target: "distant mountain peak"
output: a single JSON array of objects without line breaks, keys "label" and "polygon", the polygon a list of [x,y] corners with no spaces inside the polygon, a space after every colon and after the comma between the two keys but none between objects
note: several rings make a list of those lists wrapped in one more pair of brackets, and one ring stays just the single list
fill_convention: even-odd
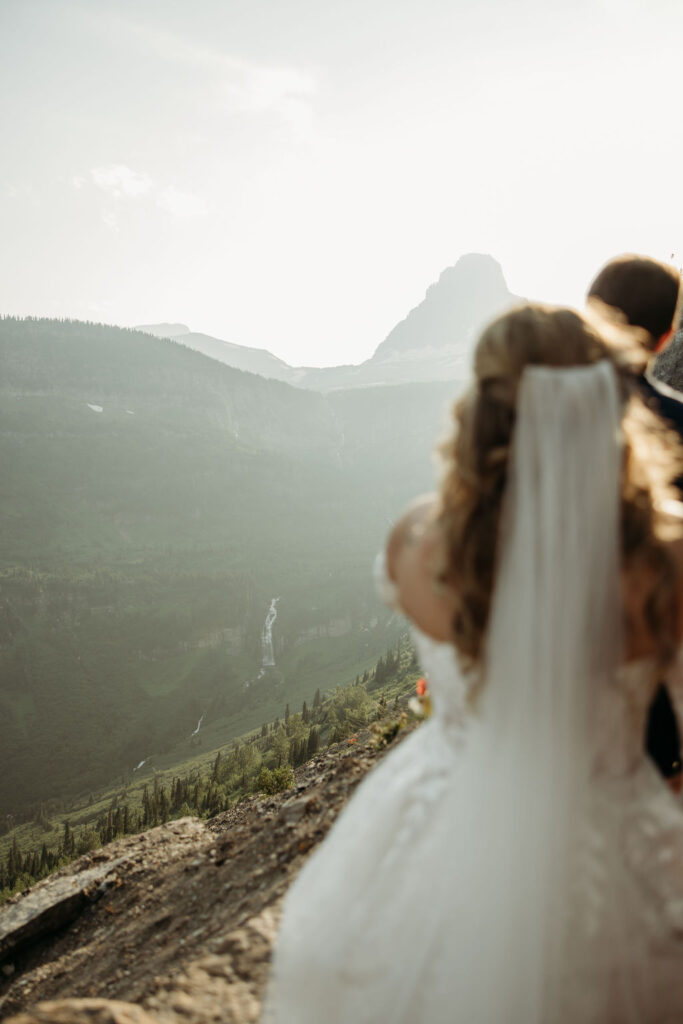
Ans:
[{"label": "distant mountain peak", "polygon": [[507,293],[507,286],[501,265],[495,258],[487,254],[477,253],[469,253],[463,255],[452,265],[444,269],[440,275],[439,280],[428,288],[428,294],[433,289],[444,287],[461,289],[474,285],[479,288],[486,288],[492,290],[503,290]]},{"label": "distant mountain peak", "polygon": [[424,300],[401,321],[378,347],[372,359],[377,361],[393,360],[400,354],[429,347],[446,350],[456,348],[463,352],[467,350],[477,333],[488,320],[518,300],[508,289],[500,264],[491,255],[470,253],[460,257],[456,263],[443,271],[437,282],[428,287]]},{"label": "distant mountain peak", "polygon": [[467,376],[473,342],[485,323],[518,300],[508,289],[501,266],[491,255],[469,252],[442,271],[437,281],[428,286],[424,299],[393,329],[371,357],[360,364],[320,368],[292,367],[267,350],[251,348],[195,332],[182,324],[163,323],[138,327],[141,331],[179,342],[227,365],[308,389],[326,391],[374,385],[452,380],[462,380]]}]

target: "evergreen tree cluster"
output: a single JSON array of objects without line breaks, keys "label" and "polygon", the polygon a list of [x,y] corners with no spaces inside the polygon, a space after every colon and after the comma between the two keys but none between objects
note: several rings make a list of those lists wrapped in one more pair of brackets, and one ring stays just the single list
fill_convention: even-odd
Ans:
[{"label": "evergreen tree cluster", "polygon": [[[129,834],[136,834],[181,816],[194,815],[208,818],[227,810],[242,798],[257,792],[271,794],[290,788],[294,781],[294,769],[316,755],[323,746],[344,741],[383,713],[387,706],[386,694],[372,697],[370,692],[389,682],[404,678],[417,667],[412,648],[404,642],[380,658],[374,668],[356,677],[352,685],[335,689],[324,702],[318,687],[311,703],[304,700],[300,711],[292,711],[288,702],[282,717],[262,724],[259,730],[218,751],[207,773],[194,769],[184,776],[173,776],[169,786],[157,775],[150,784],[145,784],[138,804],[114,797],[106,811],[75,829],[67,818],[63,822],[61,840],[55,849],[49,849],[45,844],[23,853],[15,835],[5,857],[0,859],[0,902],[14,892],[25,889],[74,858]],[[50,829],[49,808],[41,804],[33,809],[33,821],[45,830]]]},{"label": "evergreen tree cluster", "polygon": [[0,897],[6,889],[7,894],[27,887],[56,869],[62,861],[59,852],[49,851],[44,842],[39,854],[36,850],[22,854],[15,835],[6,858],[0,861]]},{"label": "evergreen tree cluster", "polygon": [[[64,820],[61,840],[55,849],[49,849],[44,841],[40,848],[22,852],[15,834],[6,856],[0,859],[0,903],[14,892],[24,889],[75,858],[126,835],[139,833],[175,818],[187,815],[211,817],[226,810],[237,801],[254,792],[277,792],[293,785],[293,769],[315,754],[321,746],[320,721],[323,705],[319,688],[315,694],[310,711],[305,700],[301,712],[292,713],[287,703],[283,721],[265,722],[257,733],[236,741],[226,750],[218,750],[208,775],[195,769],[184,777],[174,776],[169,787],[156,775],[151,784],[144,784],[139,805],[134,806],[115,797],[106,811],[77,829],[68,820]],[[44,830],[50,830],[49,806],[41,804],[32,809],[31,819]],[[9,816],[8,824],[13,828],[15,821]]]},{"label": "evergreen tree cluster", "polygon": [[384,685],[394,677],[401,666],[401,651],[400,646],[396,649],[389,649],[384,656],[379,658],[369,679],[365,680],[369,689],[374,690]]}]

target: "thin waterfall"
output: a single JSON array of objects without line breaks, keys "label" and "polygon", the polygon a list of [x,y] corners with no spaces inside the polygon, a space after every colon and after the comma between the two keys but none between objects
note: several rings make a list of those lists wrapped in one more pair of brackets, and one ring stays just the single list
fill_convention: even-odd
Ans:
[{"label": "thin waterfall", "polygon": [[268,667],[273,667],[275,664],[272,630],[277,617],[277,602],[281,599],[277,597],[271,600],[268,612],[261,633],[262,671]]}]

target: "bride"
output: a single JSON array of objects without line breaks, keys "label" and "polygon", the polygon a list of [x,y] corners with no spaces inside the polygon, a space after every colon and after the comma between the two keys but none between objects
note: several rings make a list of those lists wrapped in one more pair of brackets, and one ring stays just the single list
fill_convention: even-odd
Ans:
[{"label": "bride", "polygon": [[679,471],[669,442],[633,394],[638,360],[631,337],[622,343],[572,310],[525,305],[497,319],[483,332],[475,352],[473,385],[455,408],[455,437],[447,446],[444,478],[438,498],[419,503],[395,526],[386,548],[385,590],[413,622],[415,642],[430,683],[435,713],[368,777],[293,885],[286,900],[263,1019],[279,1024],[603,1024],[659,1024],[683,1020],[683,810],[644,754],[644,726],[652,694],[663,678],[673,693],[682,686],[677,648],[682,631],[683,528],[672,512],[668,481]]}]

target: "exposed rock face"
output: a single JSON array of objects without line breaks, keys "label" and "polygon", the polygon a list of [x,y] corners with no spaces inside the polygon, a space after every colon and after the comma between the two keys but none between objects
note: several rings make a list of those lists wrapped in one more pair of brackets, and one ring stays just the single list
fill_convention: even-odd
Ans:
[{"label": "exposed rock face", "polygon": [[397,384],[452,380],[463,381],[468,378],[471,352],[478,333],[488,320],[520,300],[508,290],[500,264],[490,256],[481,254],[469,254],[462,257],[452,266],[443,271],[438,281],[429,287],[424,300],[407,315],[377,348],[372,358],[357,366],[300,371],[299,385],[324,391],[381,384]]},{"label": "exposed rock face", "polygon": [[[297,769],[294,789],[267,799],[251,799],[205,823],[189,817],[114,843],[64,870],[10,905],[17,909],[42,887],[72,885],[77,889],[89,872],[102,868],[100,899],[82,902],[79,915],[53,932],[0,956],[0,1016],[15,1014],[10,1024],[227,1024],[255,1024],[258,1018],[283,896],[311,850],[322,839],[358,782],[381,755],[365,732],[355,744],[339,744]],[[0,910],[0,927],[8,913]]]},{"label": "exposed rock face", "polygon": [[397,325],[375,351],[373,361],[386,361],[394,359],[399,355],[426,348],[441,350],[466,346],[472,343],[478,330],[494,315],[517,300],[507,287],[500,264],[490,256],[481,254],[467,254],[442,272],[438,282],[429,287],[424,300]]},{"label": "exposed rock face", "polygon": [[78,917],[87,901],[99,898],[106,890],[108,881],[124,858],[118,858],[65,877],[61,874],[45,880],[23,897],[16,897],[8,902],[0,915],[0,961],[5,960],[23,947],[41,937],[53,933]]}]

